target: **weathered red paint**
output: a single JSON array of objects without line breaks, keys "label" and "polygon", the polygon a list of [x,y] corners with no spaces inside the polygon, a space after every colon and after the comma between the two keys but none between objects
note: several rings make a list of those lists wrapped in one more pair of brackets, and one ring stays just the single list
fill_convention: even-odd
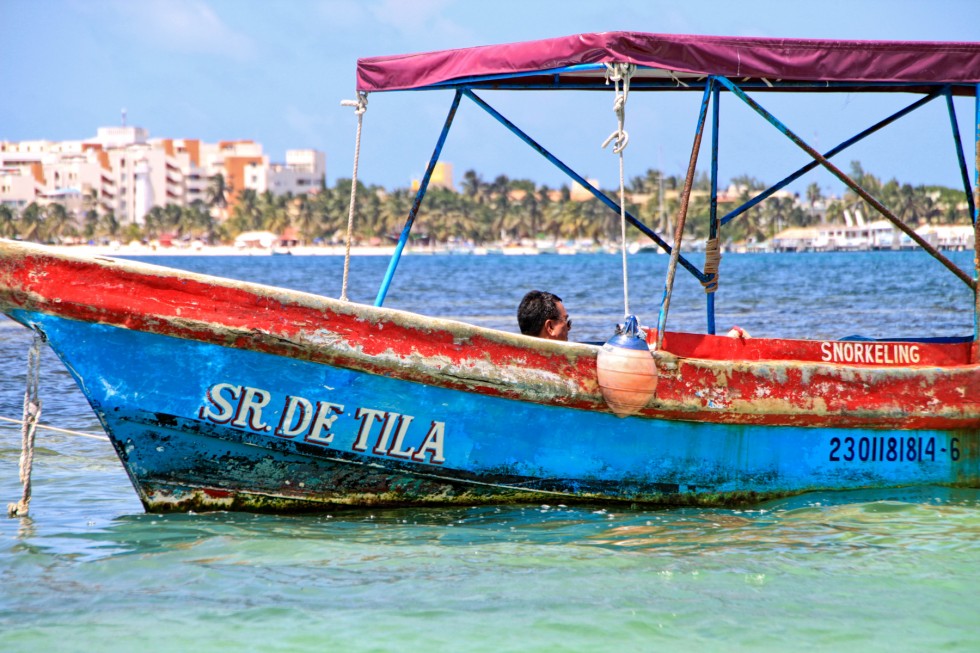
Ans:
[{"label": "weathered red paint", "polygon": [[[55,254],[36,246],[0,242],[0,307],[34,310],[71,318],[334,365],[421,383],[546,404],[607,411],[596,381],[597,346],[551,342],[398,311],[343,302],[302,293],[109,259],[83,259]],[[847,365],[820,361],[821,342],[667,333],[663,351],[655,353],[659,380],[655,396],[640,413],[648,417],[739,424],[887,427],[917,429],[980,429],[980,365],[971,362],[971,343],[919,344],[920,366]]]},{"label": "weathered red paint", "polygon": [[[733,337],[686,333],[666,332],[663,345],[665,350],[686,358],[701,358],[715,360],[750,361],[777,360],[788,360],[822,362],[823,353],[821,347],[825,341]],[[968,342],[952,343],[914,343],[920,356],[919,366],[946,366],[967,365],[971,363],[971,349],[974,343]],[[651,346],[656,342],[656,331],[650,331],[647,339]],[[852,341],[851,345],[884,344],[879,342]],[[867,366],[871,363],[853,363],[858,366]]]}]

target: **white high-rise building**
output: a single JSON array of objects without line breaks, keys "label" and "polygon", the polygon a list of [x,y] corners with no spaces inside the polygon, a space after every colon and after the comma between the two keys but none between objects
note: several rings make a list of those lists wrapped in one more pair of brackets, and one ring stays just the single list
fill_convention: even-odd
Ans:
[{"label": "white high-rise building", "polygon": [[150,175],[151,171],[149,163],[145,157],[136,161],[134,167],[134,183],[132,216],[135,223],[143,223],[145,216],[153,206],[153,194],[150,179]]},{"label": "white high-rise building", "polygon": [[246,188],[261,192],[271,191],[275,196],[290,193],[294,195],[304,194],[319,188],[326,172],[325,157],[324,153],[310,149],[304,150],[287,150],[285,164],[280,163],[264,164],[252,163],[246,166],[244,183]]},{"label": "white high-rise building", "polygon": [[91,139],[55,142],[42,140],[0,143],[0,202],[21,209],[31,203],[65,202],[65,198],[73,198],[72,210],[79,214],[89,210],[101,212],[113,211],[121,224],[141,224],[146,213],[155,206],[174,204],[182,207],[206,201],[211,178],[218,174],[223,175],[229,203],[233,206],[239,192],[247,188],[262,192],[301,194],[317,189],[326,172],[324,153],[312,149],[287,151],[285,164],[270,164],[259,143],[247,140],[206,143],[196,139],[150,139],[147,131],[139,126],[100,127]]}]

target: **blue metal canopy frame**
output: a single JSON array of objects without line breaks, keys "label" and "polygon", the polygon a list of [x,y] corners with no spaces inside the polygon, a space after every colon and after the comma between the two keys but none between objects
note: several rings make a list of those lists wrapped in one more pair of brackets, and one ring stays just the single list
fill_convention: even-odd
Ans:
[{"label": "blue metal canopy frame", "polygon": [[[844,92],[858,88],[854,83],[753,81],[736,84],[722,75],[684,82],[672,78],[661,81],[644,79],[631,81],[631,90],[703,91],[704,95],[696,136],[699,140],[704,128],[703,111],[708,103],[712,108],[711,122],[712,126],[709,225],[709,240],[717,238],[722,227],[816,167],[824,167],[963,281],[975,292],[974,340],[980,340],[980,294],[977,280],[980,275],[980,95],[980,85],[931,84],[928,94],[823,153],[819,153],[755,100],[746,94],[746,90],[773,91]],[[955,151],[974,228],[977,268],[972,278],[905,224],[853,179],[830,162],[831,158],[867,137],[927,104],[941,95],[945,97],[951,125]],[[720,218],[718,214],[718,169],[720,94],[722,90],[728,91],[750,107],[814,159]],[[415,219],[459,106],[461,97],[465,96],[616,213],[621,211],[619,204],[589,182],[474,93],[474,89],[495,89],[495,79],[551,75],[551,83],[536,82],[525,85],[507,85],[508,90],[596,89],[595,85],[563,81],[560,75],[572,73],[597,74],[605,70],[604,64],[586,64],[545,71],[460,79],[431,86],[424,90],[455,89],[451,106],[376,298],[375,306],[383,304]],[[974,96],[976,117],[974,183],[972,189],[952,98],[954,94]],[[707,288],[707,333],[715,334],[715,291],[718,275],[701,270],[678,252],[677,262]],[[669,254],[673,248],[655,231],[626,210],[626,220]],[[861,84],[860,89],[873,91],[876,86],[893,91],[905,87],[911,92],[922,92],[924,84],[887,83],[878,85]]]}]

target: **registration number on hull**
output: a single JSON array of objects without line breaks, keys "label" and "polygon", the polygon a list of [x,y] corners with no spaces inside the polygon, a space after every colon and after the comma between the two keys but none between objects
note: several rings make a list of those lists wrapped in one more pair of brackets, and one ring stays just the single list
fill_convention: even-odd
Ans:
[{"label": "registration number on hull", "polygon": [[946,447],[937,446],[935,436],[885,436],[839,437],[835,436],[830,439],[829,462],[933,462],[940,460],[958,461],[960,457],[959,438],[953,436]]}]

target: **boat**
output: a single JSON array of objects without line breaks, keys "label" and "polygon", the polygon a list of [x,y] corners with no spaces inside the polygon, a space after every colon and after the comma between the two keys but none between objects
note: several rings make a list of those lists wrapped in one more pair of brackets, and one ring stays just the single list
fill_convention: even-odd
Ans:
[{"label": "boat", "polygon": [[[934,338],[794,340],[715,332],[714,303],[723,266],[711,255],[727,222],[817,165],[833,173],[972,289],[977,324],[977,270],[961,271],[831,162],[835,154],[933,100],[948,102],[954,145],[976,234],[977,209],[953,110],[955,96],[979,97],[980,43],[834,41],[610,32],[410,55],[366,58],[357,61],[358,117],[368,94],[416,90],[451,95],[448,114],[374,305],[120,260],[72,256],[23,242],[0,241],[0,309],[52,348],[84,393],[148,512],[223,510],[285,512],[334,510],[342,507],[463,505],[526,502],[631,505],[733,505],[816,491],[936,485],[980,488],[980,348],[977,331]],[[623,326],[605,344],[550,341],[384,307],[384,301],[443,144],[462,101],[488,113],[671,255],[665,297],[655,324],[643,326],[625,308]],[[701,93],[690,163],[672,243],[626,211],[624,202],[603,194],[480,97],[481,89],[609,92],[627,98],[660,92]],[[683,256],[683,225],[702,137],[711,122],[712,185],[717,190],[719,96],[751,108],[809,155],[810,163],[724,217],[713,200],[705,268]],[[826,152],[818,152],[763,106],[768,93],[833,93],[907,94],[911,104]],[[705,333],[672,332],[666,328],[674,274],[687,271],[706,285]],[[624,146],[621,120],[614,141]]]}]

